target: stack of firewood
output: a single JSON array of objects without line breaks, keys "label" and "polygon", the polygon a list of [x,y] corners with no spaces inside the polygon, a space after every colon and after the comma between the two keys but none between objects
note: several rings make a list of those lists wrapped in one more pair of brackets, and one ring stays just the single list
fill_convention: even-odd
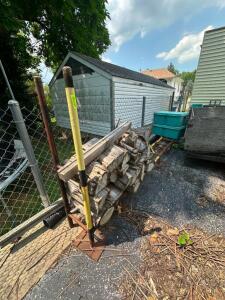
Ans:
[{"label": "stack of firewood", "polygon": [[[95,224],[104,225],[110,218],[122,194],[126,191],[136,193],[139,187],[142,180],[143,181],[145,174],[153,168],[152,155],[146,142],[143,137],[139,136],[132,130],[128,129],[114,142],[109,146],[98,156],[86,166],[86,173],[88,177],[88,186],[90,198],[92,216]],[[83,203],[78,174],[75,174],[67,181],[68,185],[68,191],[74,211],[84,214]],[[102,141],[95,138],[84,145],[84,150],[87,151],[92,147],[96,146]]]}]

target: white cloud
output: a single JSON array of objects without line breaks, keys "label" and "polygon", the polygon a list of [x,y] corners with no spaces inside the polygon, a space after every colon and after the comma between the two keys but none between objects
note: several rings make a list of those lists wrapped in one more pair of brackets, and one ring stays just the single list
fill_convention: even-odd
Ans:
[{"label": "white cloud", "polygon": [[214,7],[221,8],[225,7],[225,0],[197,0],[176,0],[108,0],[108,8],[111,18],[107,23],[112,43],[112,48],[114,51],[118,51],[122,44],[131,39],[136,35],[138,35],[143,38],[145,35],[155,29],[163,28],[172,24],[179,19],[182,19],[193,15],[205,8],[210,7]]},{"label": "white cloud", "polygon": [[102,61],[104,61],[110,63],[112,63],[112,60],[110,58],[106,57],[104,55],[101,57]]},{"label": "white cloud", "polygon": [[198,57],[200,52],[200,46],[202,42],[204,36],[204,32],[207,30],[213,29],[213,26],[208,26],[208,27],[201,31],[201,32],[194,34],[188,34],[183,37],[176,45],[176,46],[167,52],[162,52],[156,55],[157,58],[161,58],[165,60],[170,60],[177,59],[178,63],[183,63],[194,59]]}]

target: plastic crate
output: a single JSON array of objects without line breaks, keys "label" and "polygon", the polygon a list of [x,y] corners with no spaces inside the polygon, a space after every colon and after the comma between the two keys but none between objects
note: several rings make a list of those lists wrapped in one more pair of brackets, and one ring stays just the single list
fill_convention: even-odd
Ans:
[{"label": "plastic crate", "polygon": [[154,112],[154,125],[161,125],[174,127],[178,127],[185,126],[187,122],[188,114],[187,112],[178,112],[164,111]]},{"label": "plastic crate", "polygon": [[176,127],[172,127],[163,125],[159,125],[155,124],[153,126],[153,134],[157,135],[171,139],[178,140],[182,137],[184,136],[184,134],[186,126]]},{"label": "plastic crate", "polygon": [[191,107],[194,108],[199,108],[203,107],[203,104],[192,104]]}]

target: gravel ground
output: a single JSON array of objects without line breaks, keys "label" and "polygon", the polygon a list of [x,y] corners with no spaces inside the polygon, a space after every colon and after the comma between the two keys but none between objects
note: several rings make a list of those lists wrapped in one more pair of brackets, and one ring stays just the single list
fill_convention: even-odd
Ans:
[{"label": "gravel ground", "polygon": [[[190,159],[186,158],[185,153],[179,150],[171,150],[157,168],[146,177],[137,194],[132,195],[131,199],[133,207],[162,217],[171,223],[176,226],[181,226],[188,223],[193,224],[202,229],[211,233],[220,233],[225,235],[225,178],[224,165],[210,162]],[[222,201],[218,202],[217,195]]]},{"label": "gravel ground", "polygon": [[[176,226],[181,226],[188,223],[194,224],[202,229],[211,233],[216,233],[225,234],[225,199],[221,198],[221,193],[225,192],[225,184],[223,167],[218,164],[208,162],[186,159],[183,151],[177,150],[171,150],[163,159],[158,167],[146,176],[137,194],[127,195],[125,200],[135,208],[163,218]],[[108,299],[112,300],[121,298],[117,291],[117,287],[121,277],[124,265],[128,263],[128,258],[136,268],[140,262],[139,247],[141,238],[138,233],[135,227],[116,215],[107,227],[107,231],[110,236],[108,240],[108,250],[104,252],[103,256],[98,263],[93,262],[83,254],[75,250],[71,251],[61,258],[58,264],[44,275],[41,281],[31,291],[26,297],[25,300],[42,299],[67,299],[104,300]],[[119,253],[125,254],[128,256],[118,256]],[[122,251],[111,251],[112,248]],[[217,202],[219,193],[220,203]]]}]

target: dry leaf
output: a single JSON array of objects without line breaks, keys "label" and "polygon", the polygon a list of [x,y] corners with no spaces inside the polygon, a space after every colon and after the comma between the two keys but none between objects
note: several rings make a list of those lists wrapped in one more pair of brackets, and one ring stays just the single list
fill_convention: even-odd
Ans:
[{"label": "dry leaf", "polygon": [[156,243],[158,239],[158,234],[159,233],[155,232],[154,233],[150,235],[149,239],[150,243]]},{"label": "dry leaf", "polygon": [[178,235],[179,233],[179,232],[178,228],[173,228],[175,229],[168,229],[167,231],[167,235],[172,236]]},{"label": "dry leaf", "polygon": [[147,300],[156,300],[158,299],[154,296],[148,296]]}]

